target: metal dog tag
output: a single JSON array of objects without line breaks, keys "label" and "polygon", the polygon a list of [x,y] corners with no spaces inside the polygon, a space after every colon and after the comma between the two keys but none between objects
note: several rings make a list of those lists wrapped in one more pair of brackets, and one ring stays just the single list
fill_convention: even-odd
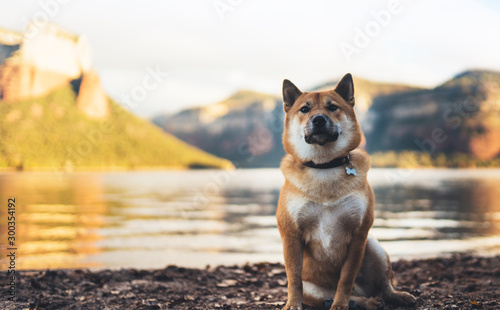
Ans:
[{"label": "metal dog tag", "polygon": [[346,168],[346,174],[348,175],[352,175],[357,176],[356,169],[354,168],[349,168],[347,165]]}]

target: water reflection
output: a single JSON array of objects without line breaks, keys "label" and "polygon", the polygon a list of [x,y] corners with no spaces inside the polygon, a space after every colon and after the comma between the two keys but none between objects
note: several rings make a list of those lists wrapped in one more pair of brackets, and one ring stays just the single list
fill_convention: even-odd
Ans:
[{"label": "water reflection", "polygon": [[500,248],[500,173],[496,170],[485,171],[481,170],[431,170],[418,172],[417,180],[408,180],[408,182],[394,183],[374,186],[377,200],[376,209],[376,220],[372,231],[382,242],[386,248],[393,256],[404,257],[434,256],[439,254],[463,251],[478,251],[482,253],[498,253]]},{"label": "water reflection", "polygon": [[[259,169],[233,172],[207,171],[94,173],[82,173],[59,176],[49,173],[0,174],[0,199],[5,202],[9,196],[17,196],[18,267],[25,269],[54,268],[112,267],[161,268],[168,264],[202,267],[206,265],[244,263],[248,261],[282,261],[281,241],[276,226],[274,214],[283,178],[278,169]],[[481,253],[500,253],[500,174],[498,170],[417,170],[404,180],[392,180],[386,177],[395,171],[386,169],[373,169],[369,179],[376,193],[376,220],[372,232],[393,257],[425,257],[460,251],[477,251]],[[2,236],[6,236],[6,221],[1,221],[0,228]],[[1,204],[0,211],[6,215],[7,205]],[[5,268],[6,260],[1,260],[1,268]]]},{"label": "water reflection", "polygon": [[[16,197],[16,245],[18,249],[17,266],[23,269],[52,268],[94,267],[100,264],[86,262],[87,255],[102,251],[95,242],[102,238],[99,232],[99,228],[106,226],[107,205],[102,198],[104,189],[99,176],[90,174],[66,176],[62,179],[54,174],[36,173],[0,174],[0,197],[2,202],[7,201],[8,197]],[[6,224],[3,220],[0,226],[2,237],[6,235]],[[7,213],[7,205],[3,203],[0,208],[3,215]],[[1,267],[5,269],[5,260],[1,260]]]},{"label": "water reflection", "polygon": [[500,179],[443,180],[439,187],[428,188],[415,186],[406,187],[402,185],[374,187],[377,199],[377,221],[379,225],[391,227],[390,222],[398,221],[400,227],[413,228],[428,228],[434,231],[432,238],[439,239],[461,239],[474,237],[500,234],[499,218],[500,212]]}]

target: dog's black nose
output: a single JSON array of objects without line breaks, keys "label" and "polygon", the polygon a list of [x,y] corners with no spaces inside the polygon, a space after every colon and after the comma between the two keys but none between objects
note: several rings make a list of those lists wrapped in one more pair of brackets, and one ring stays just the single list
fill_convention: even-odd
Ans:
[{"label": "dog's black nose", "polygon": [[314,116],[312,120],[312,124],[316,127],[321,127],[325,126],[325,125],[327,121],[326,117],[322,115],[316,115],[318,116]]}]

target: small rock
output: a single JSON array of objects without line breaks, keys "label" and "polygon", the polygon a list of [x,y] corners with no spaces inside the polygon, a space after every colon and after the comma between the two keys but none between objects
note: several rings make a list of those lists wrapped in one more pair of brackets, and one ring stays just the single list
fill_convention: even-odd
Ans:
[{"label": "small rock", "polygon": [[221,287],[222,288],[234,286],[238,283],[238,281],[233,279],[226,279],[222,282],[217,284],[217,287]]}]

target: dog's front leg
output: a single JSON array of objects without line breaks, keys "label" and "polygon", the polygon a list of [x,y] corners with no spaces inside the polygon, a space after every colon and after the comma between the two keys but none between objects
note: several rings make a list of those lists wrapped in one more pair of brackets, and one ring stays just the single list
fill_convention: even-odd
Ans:
[{"label": "dog's front leg", "polygon": [[285,265],[288,282],[288,298],[287,303],[283,309],[284,310],[303,310],[303,304],[302,270],[303,262],[303,244],[299,232],[292,233],[288,232],[286,233],[282,233]]},{"label": "dog's front leg", "polygon": [[340,277],[335,295],[334,302],[330,309],[332,310],[339,309],[348,309],[349,302],[351,295],[355,279],[361,266],[363,260],[367,238],[367,232],[357,232],[353,237],[350,244],[347,257],[342,267]]}]

